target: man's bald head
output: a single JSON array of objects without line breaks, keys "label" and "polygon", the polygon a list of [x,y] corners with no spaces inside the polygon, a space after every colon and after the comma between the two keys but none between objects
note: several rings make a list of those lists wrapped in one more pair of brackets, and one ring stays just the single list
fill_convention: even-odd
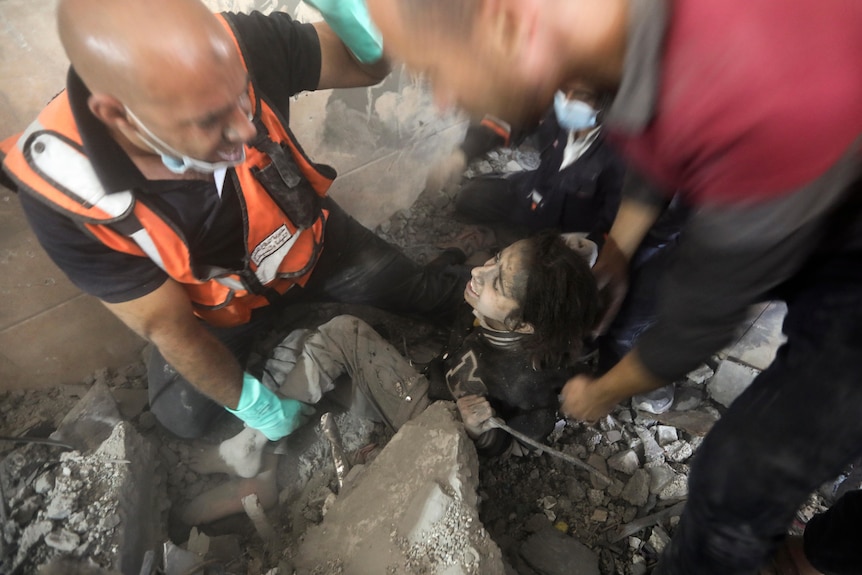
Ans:
[{"label": "man's bald head", "polygon": [[239,57],[231,38],[211,12],[198,0],[59,0],[58,23],[60,38],[72,65],[91,91],[111,94],[125,103],[143,98],[148,101],[170,99],[201,75],[217,74],[220,67],[239,63]]}]

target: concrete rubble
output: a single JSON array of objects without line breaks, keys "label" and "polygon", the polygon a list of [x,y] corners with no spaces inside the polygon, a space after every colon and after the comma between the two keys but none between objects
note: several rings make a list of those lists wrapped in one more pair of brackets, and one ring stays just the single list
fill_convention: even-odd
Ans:
[{"label": "concrete rubble", "polygon": [[307,532],[295,562],[298,575],[326,575],[340,573],[376,573],[470,575],[503,575],[503,565],[499,547],[491,541],[480,522],[477,509],[478,463],[475,449],[459,421],[451,403],[437,402],[400,430],[375,460],[364,469],[354,468],[353,477],[321,523]]},{"label": "concrete rubble", "polygon": [[105,384],[95,384],[64,421],[55,436],[57,441],[81,442],[78,449],[68,450],[60,444],[28,444],[5,457],[0,465],[0,479],[10,512],[3,526],[3,544],[0,548],[0,573],[35,573],[37,568],[63,558],[67,565],[95,566],[120,573],[138,573],[146,551],[164,536],[162,516],[169,504],[154,447],[141,436],[130,423],[116,419],[117,409]]}]

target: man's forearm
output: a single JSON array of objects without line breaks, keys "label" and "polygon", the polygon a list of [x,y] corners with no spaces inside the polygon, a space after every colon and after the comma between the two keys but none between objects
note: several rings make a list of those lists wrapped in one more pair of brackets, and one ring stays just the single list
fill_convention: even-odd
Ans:
[{"label": "man's forearm", "polygon": [[637,347],[625,356],[599,380],[605,387],[607,393],[615,398],[615,404],[634,395],[648,392],[660,388],[669,383],[650,372],[641,361]]},{"label": "man's forearm", "polygon": [[233,409],[237,407],[242,389],[242,367],[230,351],[209,332],[198,324],[183,331],[172,330],[150,335],[150,340],[156,345],[166,361],[190,383],[203,393],[215,401]]},{"label": "man's forearm", "polygon": [[623,198],[609,235],[615,242],[619,249],[626,257],[630,261],[646,235],[661,213],[661,209],[656,206],[627,198]]},{"label": "man's forearm", "polygon": [[636,394],[648,392],[663,386],[665,382],[646,369],[635,350],[629,353],[605,375],[597,379],[585,375],[577,376],[568,381],[562,392],[561,412],[566,416],[585,421],[596,421],[611,412],[618,403]]}]

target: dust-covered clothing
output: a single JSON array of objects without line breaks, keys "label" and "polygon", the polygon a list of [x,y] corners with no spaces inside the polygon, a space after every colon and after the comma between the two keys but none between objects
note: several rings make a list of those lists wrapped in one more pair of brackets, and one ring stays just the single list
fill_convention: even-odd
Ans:
[{"label": "dust-covered clothing", "polygon": [[384,422],[394,431],[428,406],[428,382],[397,350],[361,319],[348,315],[340,315],[312,330],[294,330],[274,348],[264,365],[261,381],[284,396],[311,404],[319,402],[324,394],[334,391],[339,378],[346,373],[352,382],[350,397],[351,408],[360,414]]},{"label": "dust-covered clothing", "polygon": [[[450,394],[447,399],[456,399],[464,395],[485,395],[496,414],[511,427],[537,441],[544,441],[553,429],[557,420],[558,396],[564,384],[574,373],[569,369],[538,369],[531,366],[529,354],[524,350],[523,343],[528,335],[511,332],[502,332],[480,325],[473,330],[456,350],[449,353],[443,362],[445,380]],[[482,452],[491,455],[502,453],[512,442],[511,435],[497,428],[484,432],[476,441],[477,448]]]},{"label": "dust-covered clothing", "polygon": [[[316,403],[326,394],[336,389],[340,377],[346,373],[353,382],[350,402],[355,409],[396,429],[425,408],[431,400],[454,400],[465,394],[485,395],[497,415],[513,428],[538,441],[545,440],[554,427],[558,403],[557,394],[571,373],[565,370],[535,370],[530,366],[521,346],[522,335],[479,327],[467,336],[456,352],[448,354],[442,364],[446,384],[429,393],[429,380],[412,366],[398,351],[362,320],[343,314],[313,330],[295,330],[277,345],[264,365],[261,381],[283,395],[308,403]],[[511,443],[512,437],[498,429],[491,429],[476,440],[477,449],[490,455],[502,453]]]}]

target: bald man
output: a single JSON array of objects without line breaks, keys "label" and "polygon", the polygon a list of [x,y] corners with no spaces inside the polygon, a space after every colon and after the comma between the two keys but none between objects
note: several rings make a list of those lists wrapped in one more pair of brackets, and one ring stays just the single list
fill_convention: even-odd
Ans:
[{"label": "bald man", "polygon": [[310,161],[288,128],[290,98],[301,91],[371,85],[389,71],[384,60],[373,61],[374,37],[365,18],[335,17],[347,44],[324,22],[300,25],[285,14],[213,14],[198,0],[60,0],[58,15],[60,37],[71,62],[66,88],[8,150],[3,167],[18,186],[24,211],[44,249],[77,286],[98,298],[129,327],[155,345],[148,371],[151,411],[165,427],[181,437],[199,437],[226,408],[272,441],[285,436],[299,426],[309,411],[306,405],[276,395],[243,369],[252,336],[272,323],[278,308],[288,303],[328,300],[375,305],[394,311],[442,315],[461,303],[462,279],[436,270],[426,272],[348,216],[326,194],[336,171]]},{"label": "bald man", "polygon": [[[730,342],[750,303],[780,297],[789,303],[784,328],[788,341],[775,360],[732,405],[700,447],[691,471],[687,509],[656,573],[680,575],[751,574],[773,551],[805,497],[862,453],[862,152],[862,3],[855,0],[497,0],[367,0],[372,19],[381,31],[387,53],[428,76],[440,104],[457,105],[475,114],[489,113],[518,126],[548,108],[557,89],[577,80],[615,95],[603,121],[609,139],[622,152],[633,175],[595,269],[618,303],[624,294],[627,265],[669,195],[655,190],[681,190],[694,211],[664,279],[657,322],[640,336],[634,349],[602,378],[574,377],[563,390],[562,412],[579,419],[596,421],[623,400],[675,380]],[[828,573],[861,573],[862,515],[842,525],[853,537],[820,537],[839,546],[811,563]]]}]

